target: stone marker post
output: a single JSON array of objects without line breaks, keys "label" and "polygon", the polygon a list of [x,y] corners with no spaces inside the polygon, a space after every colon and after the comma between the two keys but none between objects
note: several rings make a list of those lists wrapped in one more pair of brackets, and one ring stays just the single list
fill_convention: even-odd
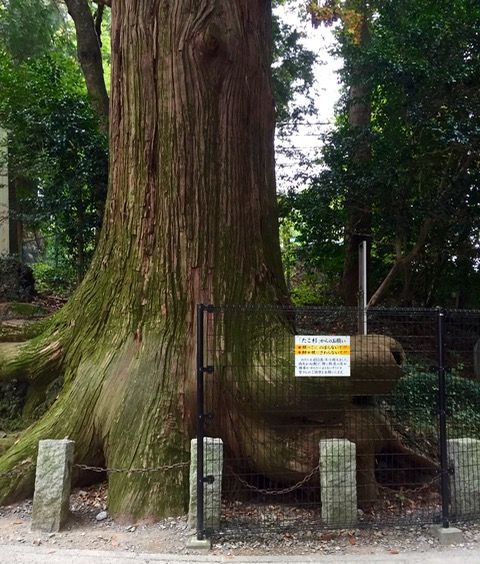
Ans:
[{"label": "stone marker post", "polygon": [[71,487],[71,474],[74,452],[74,441],[66,440],[39,440],[32,514],[31,530],[38,530],[46,532],[58,532],[64,524],[68,516],[69,508],[69,499]]},{"label": "stone marker post", "polygon": [[[219,438],[204,437],[204,477],[213,476],[213,482],[206,481],[204,485],[204,524],[206,529],[218,529],[220,521],[222,483],[223,459],[223,441]],[[190,527],[196,527],[197,511],[197,439],[191,439],[190,487],[189,517],[188,522]]]},{"label": "stone marker post", "polygon": [[321,510],[322,518],[327,525],[347,527],[355,524],[357,519],[356,457],[356,445],[345,439],[326,439],[319,442],[320,458]]},{"label": "stone marker post", "polygon": [[448,452],[450,463],[453,467],[454,472],[450,479],[452,513],[458,516],[467,516],[470,514],[477,514],[480,510],[480,441],[472,438],[448,439]]}]

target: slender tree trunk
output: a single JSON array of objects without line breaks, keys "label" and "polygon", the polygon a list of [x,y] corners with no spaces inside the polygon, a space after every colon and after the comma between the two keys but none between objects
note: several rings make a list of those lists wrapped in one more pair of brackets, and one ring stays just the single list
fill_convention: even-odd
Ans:
[{"label": "slender tree trunk", "polygon": [[94,19],[87,0],[65,0],[70,15],[73,19],[76,31],[78,57],[85,79],[88,92],[94,108],[99,118],[100,127],[104,132],[108,132],[109,100],[104,78],[100,38],[101,14],[104,7],[101,3],[98,8],[100,16]]},{"label": "slender tree trunk", "polygon": [[[350,187],[345,203],[347,218],[345,229],[344,260],[342,282],[344,301],[346,305],[353,306],[357,304],[359,287],[358,252],[358,244],[371,233],[371,204],[368,193],[364,186],[361,190],[356,185]],[[349,99],[348,116],[350,128],[356,139],[351,158],[353,168],[360,179],[363,175],[371,157],[370,143],[368,137],[371,109],[370,92],[367,83],[368,78],[365,74],[365,68],[356,61],[351,61],[353,68],[351,73],[352,83],[349,89]],[[369,10],[365,3],[352,0],[346,3],[346,8],[355,9],[361,13],[362,22],[357,49],[363,49],[370,39],[369,22]]]},{"label": "slender tree trunk", "polygon": [[[358,248],[361,241],[370,237],[371,229],[371,204],[366,193],[353,188],[346,199],[345,206],[347,213],[347,222],[345,226],[345,250],[342,281],[344,300],[346,305],[353,306],[357,304],[359,287]],[[368,140],[366,136],[370,123],[370,106],[368,89],[360,85],[355,85],[350,88],[350,102],[349,121],[351,129],[358,134],[358,143],[352,156],[355,166],[362,166],[368,163],[370,159],[370,149]]]}]

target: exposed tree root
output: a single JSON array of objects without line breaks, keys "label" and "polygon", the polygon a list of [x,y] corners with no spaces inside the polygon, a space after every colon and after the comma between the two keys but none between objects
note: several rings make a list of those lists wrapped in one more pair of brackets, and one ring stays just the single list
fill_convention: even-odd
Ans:
[{"label": "exposed tree root", "polygon": [[254,404],[243,405],[223,389],[221,402],[213,408],[216,418],[211,431],[222,438],[227,446],[227,455],[232,465],[241,465],[236,470],[244,470],[264,476],[276,483],[290,485],[299,481],[318,464],[318,444],[321,439],[347,439],[356,444],[357,486],[359,505],[364,508],[374,504],[378,499],[379,479],[385,486],[398,487],[403,486],[418,487],[438,473],[438,462],[405,445],[387,417],[374,405],[356,405],[343,398],[343,406],[330,405],[329,409],[318,407],[316,412],[307,404],[286,410],[282,405],[264,417],[261,411],[256,413]]},{"label": "exposed tree root", "polygon": [[[187,438],[179,410],[179,398],[172,388],[162,393],[159,387],[166,386],[167,382],[156,377],[157,371],[158,337],[150,341],[146,335],[141,346],[132,339],[124,343],[118,342],[103,356],[85,357],[77,368],[76,376],[66,380],[65,385],[58,399],[41,419],[28,428],[0,459],[0,473],[17,468],[24,469],[19,476],[0,478],[0,503],[5,504],[32,494],[38,441],[45,438],[70,438],[75,440],[75,458],[77,462],[125,469],[160,466],[164,464],[187,461],[189,456]],[[109,475],[109,508],[112,513],[134,518],[141,517],[156,517],[183,513],[186,506],[187,478],[185,468],[167,472],[143,474],[117,473]],[[74,479],[80,480],[84,478],[77,474]]]},{"label": "exposed tree root", "polygon": [[[58,343],[36,349],[37,358],[45,358],[44,364],[25,363],[23,347],[15,348],[7,366],[19,366],[19,357],[23,360],[33,389],[51,380],[51,366],[56,370],[63,365],[67,375],[62,393],[46,414],[22,434],[0,459],[0,473],[18,467],[26,470],[14,478],[0,478],[0,503],[7,503],[32,494],[34,470],[38,441],[44,438],[70,438],[76,441],[76,462],[126,469],[159,466],[188,460],[190,431],[186,422],[194,410],[185,398],[192,395],[192,377],[187,378],[180,396],[176,379],[178,359],[169,355],[158,333],[144,334],[141,343],[135,338],[126,339],[119,334],[104,347],[97,346],[95,354],[75,355],[76,369],[67,365]],[[289,397],[289,386],[277,389],[271,406],[265,404],[266,394],[255,404],[255,391],[266,375],[260,373],[241,391],[230,382],[209,391],[215,402],[215,425],[210,432],[223,438],[232,459],[250,460],[253,470],[277,482],[292,483],[304,477],[318,462],[318,441],[323,438],[346,438],[357,444],[357,473],[359,502],[363,507],[375,502],[378,492],[377,457],[387,453],[402,465],[405,472],[413,472],[419,483],[437,471],[435,462],[405,446],[386,417],[372,405],[356,405],[343,398],[343,405],[314,396],[315,387],[297,397],[309,398],[309,404],[281,402]],[[109,511],[125,518],[149,518],[182,513],[186,507],[187,476],[184,469],[155,474],[115,473],[109,475]],[[157,378],[162,366],[170,371],[172,377]],[[86,478],[77,473],[74,479],[81,481]],[[36,358],[32,347],[27,358]],[[322,394],[322,388],[317,386],[317,393]]]}]

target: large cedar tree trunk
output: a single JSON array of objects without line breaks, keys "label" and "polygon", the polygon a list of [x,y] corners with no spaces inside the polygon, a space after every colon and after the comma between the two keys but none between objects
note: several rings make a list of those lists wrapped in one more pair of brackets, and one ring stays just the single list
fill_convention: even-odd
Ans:
[{"label": "large cedar tree trunk", "polygon": [[[25,471],[13,478],[0,477],[0,504],[31,494],[38,439],[70,437],[76,441],[76,462],[120,468],[142,468],[187,461],[195,422],[195,303],[283,303],[287,300],[281,265],[276,213],[273,146],[274,112],[270,83],[271,2],[258,0],[114,0],[112,8],[112,87],[110,121],[110,185],[102,234],[91,268],[73,298],[50,322],[43,334],[24,345],[9,344],[1,351],[0,380],[14,377],[29,385],[23,414],[34,414],[54,385],[62,390],[50,409],[0,458],[0,472],[21,466]],[[278,317],[262,335],[254,325],[224,324],[222,337],[234,356],[228,366],[247,367],[229,396],[217,386],[215,430],[226,439],[228,452],[253,459],[255,469],[267,476],[285,471],[285,480],[301,478],[318,463],[318,438],[338,436],[339,428],[327,417],[333,399],[321,382],[307,382],[309,402],[316,406],[318,426],[308,437],[294,424],[305,411],[305,404],[291,405],[292,373],[277,344],[294,332],[287,319]],[[374,468],[375,450],[391,444],[400,452],[407,454],[381,416],[354,404],[353,396],[380,392],[377,384],[369,391],[368,382],[390,380],[387,393],[401,374],[398,344],[388,337],[372,336],[354,340],[352,377],[345,392],[345,433],[363,453],[359,461],[359,492],[364,501],[376,498]],[[151,518],[184,513],[188,488],[186,468],[161,473],[109,473],[109,512],[128,519]],[[271,353],[272,365],[281,367],[273,380],[252,358]],[[253,453],[252,429],[263,429],[265,439]],[[295,437],[295,449],[284,450],[289,438]],[[365,350],[372,367],[365,371]],[[287,405],[292,419],[283,422]],[[284,404],[271,403],[274,398],[284,398]],[[251,420],[254,412],[264,420]]]},{"label": "large cedar tree trunk", "polygon": [[[0,459],[0,471],[34,460],[40,438],[69,436],[76,441],[76,460],[122,468],[152,466],[189,460],[189,443],[194,424],[194,315],[196,303],[283,302],[286,298],[277,232],[273,150],[274,108],[270,82],[271,6],[267,0],[116,0],[112,6],[112,85],[110,119],[110,185],[102,235],[91,268],[76,293],[41,336],[21,348],[9,347],[3,366],[3,377],[14,375],[30,383],[27,405],[32,409],[55,377],[64,384],[60,396],[47,413]],[[115,515],[138,518],[182,513],[185,507],[186,473],[182,469],[162,474],[110,474],[109,479],[109,510]],[[33,470],[17,478],[0,480],[0,501],[6,502],[32,492]]]}]

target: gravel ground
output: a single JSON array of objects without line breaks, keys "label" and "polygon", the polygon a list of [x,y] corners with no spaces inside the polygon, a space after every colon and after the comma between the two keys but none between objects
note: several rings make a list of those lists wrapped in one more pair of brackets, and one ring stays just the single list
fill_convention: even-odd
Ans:
[{"label": "gravel ground", "polygon": [[[121,523],[113,521],[106,512],[106,485],[97,485],[87,488],[74,490],[71,497],[71,518],[65,531],[53,534],[30,532],[31,510],[31,501],[0,508],[0,544],[22,544],[64,548],[114,550],[138,552],[189,554],[184,544],[193,533],[187,526],[186,517],[170,518],[153,524],[143,523]],[[225,515],[230,515],[233,510],[240,515],[249,515],[251,521],[261,523],[261,514],[281,513],[283,520],[286,511],[295,511],[296,527],[284,527],[281,532],[273,529],[260,535],[256,529],[254,534],[245,529],[229,531],[213,540],[213,553],[225,556],[231,555],[312,554],[400,554],[407,551],[425,552],[444,550],[437,541],[430,536],[429,526],[391,527],[374,527],[346,530],[314,530],[310,527],[300,528],[308,521],[302,520],[302,511],[269,505],[261,506],[237,502],[224,508]],[[457,546],[471,550],[480,550],[480,524],[470,524],[459,527],[464,530],[465,542]]]}]

